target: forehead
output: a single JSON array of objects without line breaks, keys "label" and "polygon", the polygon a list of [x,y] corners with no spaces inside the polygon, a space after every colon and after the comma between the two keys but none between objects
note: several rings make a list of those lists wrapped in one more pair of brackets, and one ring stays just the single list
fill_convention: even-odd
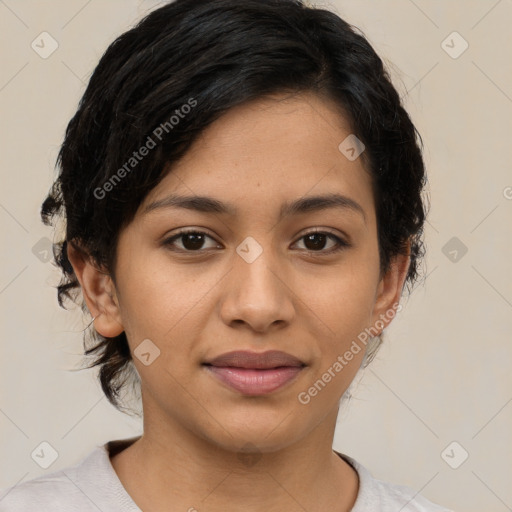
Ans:
[{"label": "forehead", "polygon": [[169,173],[149,194],[141,206],[142,210],[172,192],[184,195],[213,196],[234,205],[263,209],[277,207],[281,214],[283,204],[299,197],[332,194],[340,194],[362,205],[364,210],[372,209],[373,197],[370,177],[363,164],[362,158],[350,159],[338,148],[351,134],[350,124],[336,105],[313,94],[302,94],[293,96],[277,95],[249,102],[233,108],[205,129],[180,161],[169,167]]}]

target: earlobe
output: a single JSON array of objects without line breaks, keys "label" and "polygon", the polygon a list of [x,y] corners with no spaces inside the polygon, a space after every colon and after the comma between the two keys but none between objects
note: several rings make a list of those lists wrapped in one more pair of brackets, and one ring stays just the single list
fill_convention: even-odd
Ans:
[{"label": "earlobe", "polygon": [[122,333],[124,330],[120,313],[119,303],[116,291],[115,286],[109,274],[97,268],[86,253],[69,242],[67,245],[67,255],[81,286],[83,295],[89,311],[94,320],[94,327],[99,334],[105,337],[115,337]]},{"label": "earlobe", "polygon": [[410,264],[410,255],[408,251],[406,254],[398,254],[393,257],[390,263],[388,270],[381,280],[378,287],[376,297],[372,318],[373,326],[379,321],[379,326],[383,326],[381,331],[390,324],[397,311]]}]

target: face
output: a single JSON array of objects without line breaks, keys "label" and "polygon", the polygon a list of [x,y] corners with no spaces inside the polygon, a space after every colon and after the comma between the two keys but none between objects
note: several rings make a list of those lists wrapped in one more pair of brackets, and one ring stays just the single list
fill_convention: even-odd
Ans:
[{"label": "face", "polygon": [[[382,316],[398,300],[407,264],[396,265],[383,277],[380,272],[376,218],[371,181],[360,157],[351,161],[337,148],[352,131],[335,106],[311,94],[288,98],[277,96],[235,107],[209,127],[159,185],[145,198],[134,219],[120,234],[115,272],[116,284],[107,294],[87,292],[88,309],[101,312],[94,324],[99,333],[109,337],[125,330],[141,381],[145,424],[174,425],[225,448],[236,450],[250,442],[263,451],[272,451],[303,439],[328,417],[336,413],[340,399],[360,367],[365,347],[357,338],[366,328],[390,322]],[[78,267],[83,289],[88,287],[87,279]],[[179,204],[182,197],[196,199]],[[247,352],[225,357],[236,350]],[[282,354],[262,354],[279,350]]]}]

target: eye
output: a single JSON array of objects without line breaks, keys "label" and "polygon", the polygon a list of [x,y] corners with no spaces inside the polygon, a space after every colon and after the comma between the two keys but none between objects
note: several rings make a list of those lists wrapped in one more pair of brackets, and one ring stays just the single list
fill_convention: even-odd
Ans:
[{"label": "eye", "polygon": [[[193,230],[184,230],[163,241],[164,245],[169,247],[173,250],[184,252],[201,252],[208,249],[223,248],[210,236],[204,232]],[[334,234],[324,231],[319,230],[310,232],[300,237],[296,244],[300,241],[304,240],[305,246],[305,250],[311,253],[331,254],[346,248],[350,247],[350,244]],[[209,247],[204,247],[205,242],[208,238],[214,243]],[[332,243],[328,250],[324,250],[329,239]],[[178,241],[181,242],[181,247],[176,245]]]},{"label": "eye", "polygon": [[[163,242],[164,245],[169,246],[173,250],[185,252],[200,252],[204,245],[206,239],[209,239],[215,242],[211,247],[207,247],[206,249],[216,248],[214,247],[220,248],[218,243],[210,236],[203,232],[195,230],[183,230]],[[179,239],[182,243],[182,247],[176,247],[176,243]]]},{"label": "eye", "polygon": [[[350,247],[349,243],[334,234],[324,231],[319,230],[310,232],[300,238],[299,241],[304,240],[305,250],[315,253],[318,252],[322,254],[331,254]],[[322,250],[325,248],[327,240],[329,239],[335,242],[326,250]]]}]

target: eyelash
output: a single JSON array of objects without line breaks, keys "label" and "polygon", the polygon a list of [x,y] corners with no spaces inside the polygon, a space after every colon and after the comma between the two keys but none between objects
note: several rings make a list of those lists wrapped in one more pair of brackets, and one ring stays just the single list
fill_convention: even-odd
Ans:
[{"label": "eyelash", "polygon": [[[313,234],[322,234],[327,235],[328,238],[334,239],[337,244],[337,246],[328,250],[322,250],[316,251],[305,249],[304,251],[312,255],[330,255],[348,248],[352,245],[339,237],[328,231],[317,230],[313,230],[301,236],[297,241],[297,242]],[[171,237],[163,241],[163,245],[167,246],[173,251],[191,254],[196,253],[200,254],[210,249],[189,250],[173,247],[174,241],[187,234],[196,234],[205,235],[213,240],[213,237],[204,232],[192,229],[186,229],[177,233]]]}]

